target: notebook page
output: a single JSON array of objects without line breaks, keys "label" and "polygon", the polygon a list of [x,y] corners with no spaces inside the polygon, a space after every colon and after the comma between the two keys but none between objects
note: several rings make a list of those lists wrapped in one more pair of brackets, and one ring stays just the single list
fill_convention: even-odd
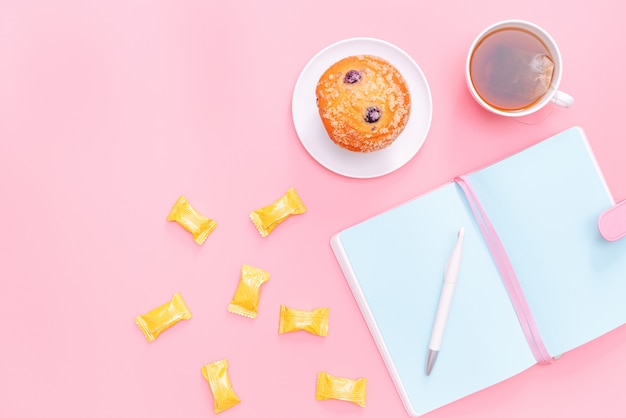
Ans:
[{"label": "notebook page", "polygon": [[[336,253],[375,338],[407,408],[417,414],[424,413],[501,381],[535,364],[503,285],[471,213],[466,207],[460,188],[451,183],[436,190],[343,231],[334,242],[343,248]],[[425,375],[428,345],[443,281],[444,268],[456,240],[458,229],[463,226],[466,230],[460,272],[440,352],[431,375]]]},{"label": "notebook page", "polygon": [[599,171],[582,130],[578,128],[571,128],[528,149],[468,176],[483,207],[504,245],[534,316],[539,332],[550,354],[558,355],[585,343],[623,324],[626,318],[626,240],[610,243],[600,236],[597,225],[599,215],[613,205],[613,200]]}]

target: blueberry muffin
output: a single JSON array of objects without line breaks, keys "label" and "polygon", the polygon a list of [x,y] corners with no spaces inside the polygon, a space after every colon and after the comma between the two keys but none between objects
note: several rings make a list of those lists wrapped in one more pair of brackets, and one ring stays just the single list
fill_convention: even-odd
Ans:
[{"label": "blueberry muffin", "polygon": [[316,95],[319,114],[330,139],[343,148],[357,152],[372,152],[388,147],[403,131],[409,119],[411,107],[411,99],[407,83],[397,69],[387,61],[379,57],[368,55],[360,55],[347,57],[335,63],[326,70],[320,78],[316,87]]}]

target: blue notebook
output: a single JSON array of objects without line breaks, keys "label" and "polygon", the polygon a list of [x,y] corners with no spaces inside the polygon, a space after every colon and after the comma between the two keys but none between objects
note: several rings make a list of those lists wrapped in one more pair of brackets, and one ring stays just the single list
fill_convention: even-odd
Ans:
[{"label": "blue notebook", "polygon": [[[332,248],[410,416],[418,416],[504,380],[536,364],[508,294],[463,191],[458,184],[452,182],[339,232],[330,239]],[[626,239],[610,243],[600,236],[597,225],[599,215],[614,204],[582,129],[575,126],[510,157],[466,176],[508,255],[546,348],[551,356],[557,357],[624,324],[626,320]],[[465,227],[464,249],[456,289],[437,361],[430,375],[425,374],[428,345],[442,285],[444,269],[460,227]]]}]

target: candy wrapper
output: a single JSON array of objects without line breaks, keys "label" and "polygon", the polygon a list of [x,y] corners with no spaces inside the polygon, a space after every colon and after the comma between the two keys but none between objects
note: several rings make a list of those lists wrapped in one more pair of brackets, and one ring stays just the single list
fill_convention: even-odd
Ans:
[{"label": "candy wrapper", "polygon": [[228,373],[228,361],[224,359],[203,366],[201,371],[203,376],[208,383],[212,392],[214,399],[214,409],[215,413],[220,413],[240,403],[240,400],[235,393],[232,387]]},{"label": "candy wrapper", "polygon": [[325,372],[320,372],[318,375],[316,393],[316,399],[320,400],[337,399],[352,402],[362,407],[365,407],[366,397],[366,378],[352,379],[335,377]]},{"label": "candy wrapper", "polygon": [[180,196],[179,198],[172,208],[167,218],[168,221],[175,221],[185,229],[191,233],[196,243],[202,245],[207,238],[217,225],[216,221],[208,218],[200,214],[192,207],[184,196]]},{"label": "candy wrapper", "polygon": [[185,303],[180,293],[175,293],[170,302],[164,304],[154,309],[143,315],[137,316],[135,320],[149,342],[153,341],[159,336],[161,332],[169,328],[181,320],[186,320],[191,319],[192,315]]},{"label": "candy wrapper", "polygon": [[324,336],[328,336],[329,308],[318,308],[310,311],[293,309],[281,304],[280,309],[279,334],[296,331],[303,330],[315,335]]},{"label": "candy wrapper", "polygon": [[248,265],[244,264],[241,269],[241,275],[239,283],[234,296],[228,307],[228,311],[234,313],[255,319],[258,313],[258,307],[261,285],[269,280],[270,274],[264,270]]},{"label": "candy wrapper", "polygon": [[262,237],[266,237],[271,233],[274,228],[285,220],[290,216],[305,213],[307,210],[294,188],[289,188],[285,195],[272,204],[254,211],[250,214],[250,218]]}]

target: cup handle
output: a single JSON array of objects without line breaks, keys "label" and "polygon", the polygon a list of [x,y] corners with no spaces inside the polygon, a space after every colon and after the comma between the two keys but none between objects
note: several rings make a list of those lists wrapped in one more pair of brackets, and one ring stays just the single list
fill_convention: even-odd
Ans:
[{"label": "cup handle", "polygon": [[571,107],[574,101],[574,98],[566,93],[562,92],[563,91],[556,90],[553,95],[551,99],[552,102],[557,105],[566,108]]}]

